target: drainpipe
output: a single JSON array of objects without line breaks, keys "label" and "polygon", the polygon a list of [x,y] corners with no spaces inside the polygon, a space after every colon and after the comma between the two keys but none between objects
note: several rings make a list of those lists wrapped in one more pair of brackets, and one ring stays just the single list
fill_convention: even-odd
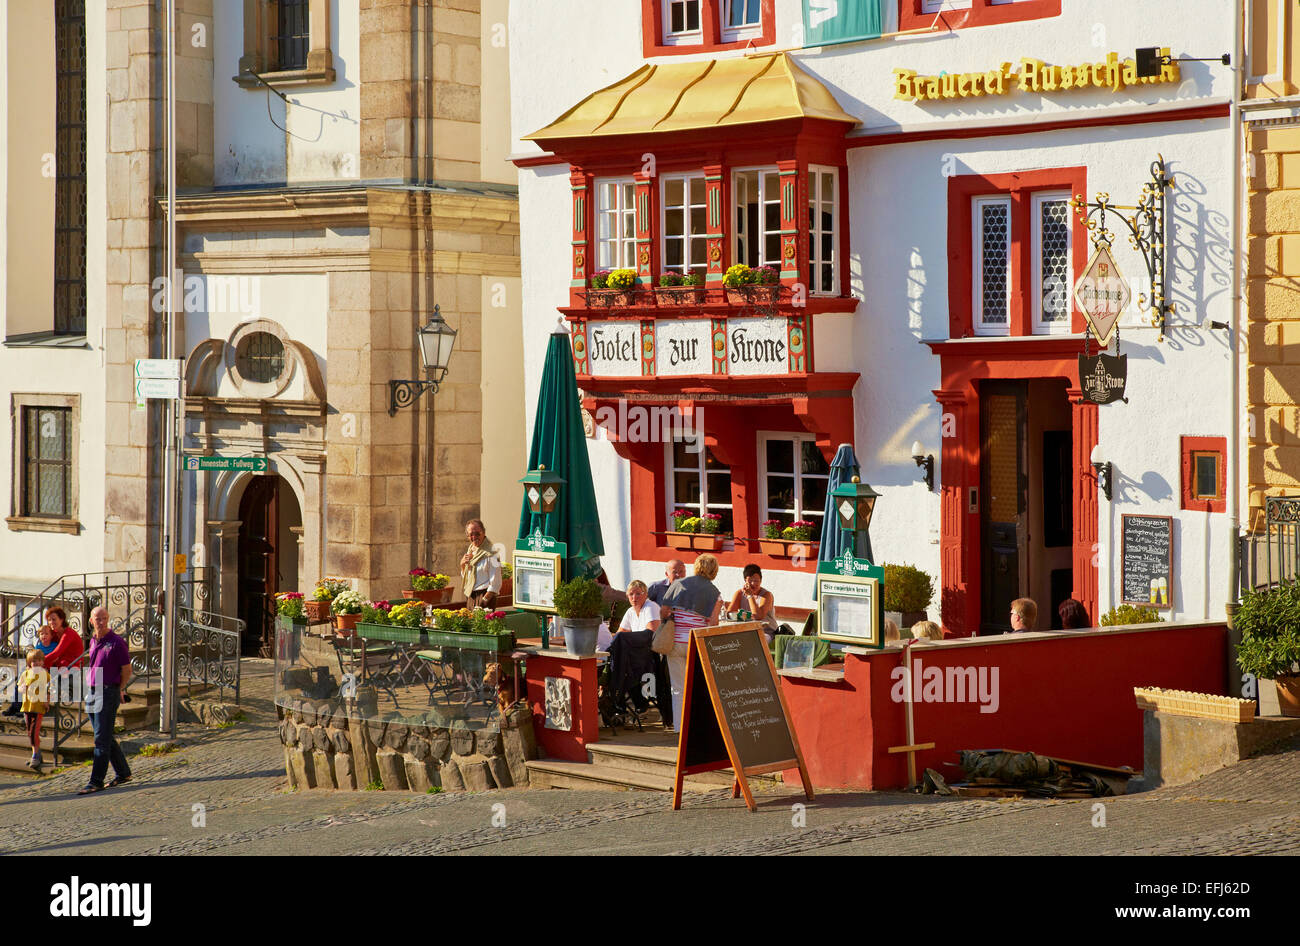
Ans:
[{"label": "drainpipe", "polygon": [[1239,591],[1240,559],[1241,430],[1242,408],[1240,393],[1241,361],[1243,357],[1243,329],[1245,322],[1243,283],[1244,250],[1242,246],[1243,224],[1243,154],[1245,147],[1241,106],[1245,80],[1245,43],[1246,13],[1243,0],[1234,0],[1234,28],[1235,45],[1232,63],[1231,143],[1233,149],[1232,174],[1231,256],[1233,261],[1232,288],[1233,307],[1229,337],[1232,351],[1230,361],[1231,418],[1229,434],[1228,497],[1230,554],[1229,585],[1226,609],[1228,626],[1229,664],[1227,678],[1229,695],[1240,695],[1240,674],[1235,672],[1236,635],[1234,625]]},{"label": "drainpipe", "polygon": [[[164,431],[165,457],[163,477],[163,552],[161,566],[164,595],[164,629],[162,663],[162,699],[160,709],[160,731],[170,738],[175,736],[178,640],[177,635],[177,579],[172,558],[179,544],[177,540],[179,468],[178,442],[183,415],[183,401],[167,399],[164,403]],[[165,74],[166,197],[167,211],[165,250],[165,357],[171,359],[181,357],[181,346],[178,342],[175,306],[175,277],[177,263],[175,213],[176,186],[175,99],[175,0],[167,0],[164,39],[166,45]]]}]

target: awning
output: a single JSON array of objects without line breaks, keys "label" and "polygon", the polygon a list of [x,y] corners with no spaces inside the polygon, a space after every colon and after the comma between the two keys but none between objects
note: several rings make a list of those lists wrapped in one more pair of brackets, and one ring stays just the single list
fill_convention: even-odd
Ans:
[{"label": "awning", "polygon": [[703,129],[802,118],[820,119],[857,125],[859,121],[842,110],[829,90],[819,81],[802,70],[785,52],[770,55],[642,66],[626,78],[587,97],[547,127],[523,137],[538,142],[568,138],[638,134]]}]

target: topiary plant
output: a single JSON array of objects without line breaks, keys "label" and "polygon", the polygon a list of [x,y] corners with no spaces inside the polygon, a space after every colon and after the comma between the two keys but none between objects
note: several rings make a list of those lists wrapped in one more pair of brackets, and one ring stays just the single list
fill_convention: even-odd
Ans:
[{"label": "topiary plant", "polygon": [[567,619],[585,619],[602,618],[604,614],[604,604],[601,586],[591,578],[579,577],[559,584],[554,591],[553,603],[559,617]]},{"label": "topiary plant", "polygon": [[1122,604],[1113,608],[1100,618],[1100,626],[1122,626],[1134,624],[1157,623],[1163,622],[1163,620],[1155,609],[1127,604]]},{"label": "topiary plant", "polygon": [[1263,591],[1246,590],[1235,618],[1235,628],[1243,635],[1238,649],[1238,664],[1242,670],[1258,678],[1271,679],[1296,673],[1296,664],[1300,662],[1300,583],[1288,582]]},{"label": "topiary plant", "polygon": [[933,580],[929,574],[911,565],[897,565],[885,564],[884,569],[884,610],[904,613],[926,611],[931,603],[934,591]]}]

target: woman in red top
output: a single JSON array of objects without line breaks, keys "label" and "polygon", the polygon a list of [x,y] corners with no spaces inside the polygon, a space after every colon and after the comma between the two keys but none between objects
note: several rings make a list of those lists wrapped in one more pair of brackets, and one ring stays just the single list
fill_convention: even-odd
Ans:
[{"label": "woman in red top", "polygon": [[[45,657],[44,667],[48,670],[78,666],[84,652],[84,644],[80,634],[68,625],[65,611],[61,607],[53,606],[45,611],[46,624],[51,628],[53,639],[57,642],[54,650]],[[7,716],[19,715],[19,703],[16,699],[5,712]]]}]

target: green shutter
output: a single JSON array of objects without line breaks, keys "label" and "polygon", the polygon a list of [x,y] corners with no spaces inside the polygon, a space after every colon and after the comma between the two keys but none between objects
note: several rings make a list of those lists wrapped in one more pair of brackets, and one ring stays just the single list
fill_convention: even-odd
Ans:
[{"label": "green shutter", "polygon": [[879,37],[882,31],[881,0],[803,0],[803,20],[805,40],[805,48]]}]

